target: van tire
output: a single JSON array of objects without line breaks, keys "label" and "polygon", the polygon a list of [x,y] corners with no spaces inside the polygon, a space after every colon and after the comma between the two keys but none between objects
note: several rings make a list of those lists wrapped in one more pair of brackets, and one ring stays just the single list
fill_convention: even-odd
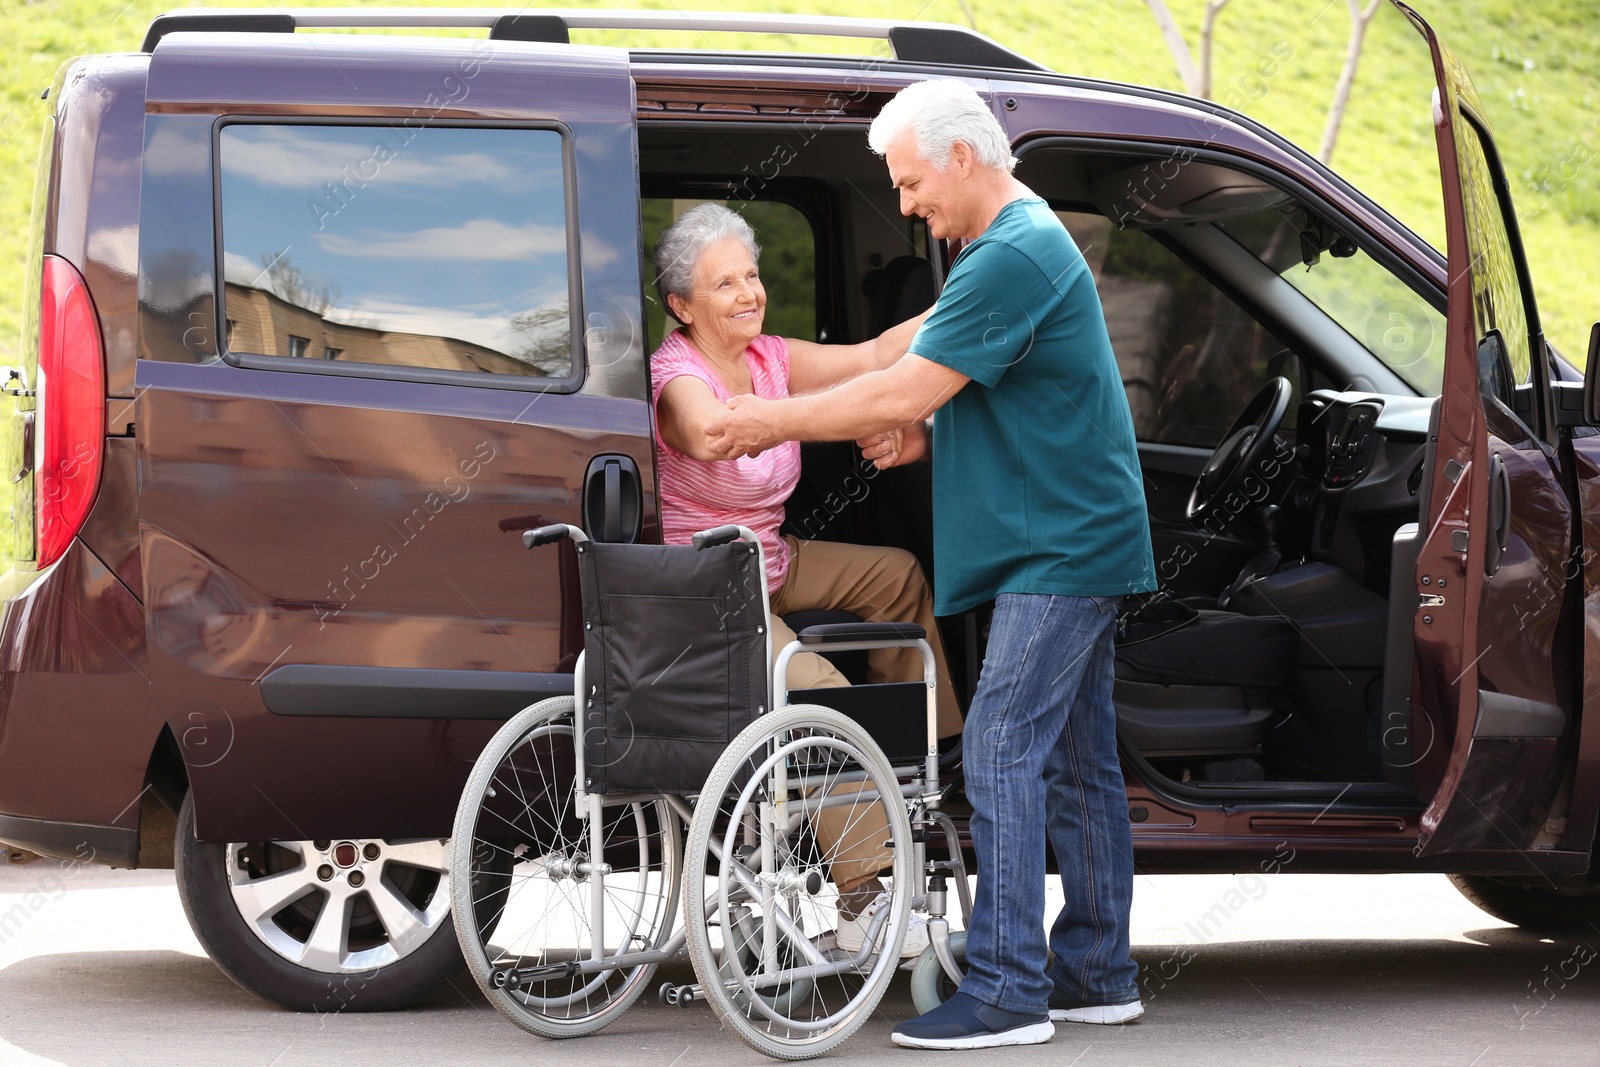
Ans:
[{"label": "van tire", "polygon": [[1491,916],[1533,932],[1562,933],[1591,930],[1600,924],[1600,884],[1556,888],[1545,882],[1536,886],[1489,876],[1450,874],[1449,879],[1461,893],[1476,906]]},{"label": "van tire", "polygon": [[[178,891],[191,928],[213,962],[242,988],[291,1010],[324,1013],[346,1011],[382,1011],[406,1007],[464,967],[449,912],[448,846],[438,843],[445,868],[435,881],[423,867],[407,867],[383,855],[386,848],[411,856],[429,856],[429,843],[370,841],[229,844],[201,843],[196,839],[193,792],[185,796],[176,828],[175,871]],[[358,854],[374,845],[380,859],[359,864],[373,879],[371,890],[389,895],[382,903],[391,909],[410,892],[412,913],[422,917],[403,939],[391,939],[368,894],[364,905],[347,888],[351,873],[337,871],[327,880],[350,900],[349,906],[328,919],[342,923],[345,966],[323,957],[321,967],[294,962],[282,949],[294,952],[298,932],[306,943],[327,904],[340,898],[324,894],[320,908],[315,885],[277,911],[288,930],[278,929],[279,919],[266,919],[281,948],[274,948],[244,917],[234,883],[249,882],[309,866],[309,881],[334,865],[320,861],[339,844],[351,844]],[[235,866],[234,856],[250,856],[252,865],[268,854],[279,858],[275,866],[257,879],[254,866]],[[300,865],[283,867],[285,857],[301,852]]]}]

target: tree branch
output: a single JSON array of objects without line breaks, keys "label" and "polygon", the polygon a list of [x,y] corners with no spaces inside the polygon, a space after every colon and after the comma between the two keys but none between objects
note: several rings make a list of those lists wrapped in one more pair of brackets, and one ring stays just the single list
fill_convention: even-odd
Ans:
[{"label": "tree branch", "polygon": [[1342,123],[1359,65],[1364,45],[1364,37],[1370,23],[1379,10],[1382,0],[1370,0],[1365,9],[1360,6],[1360,0],[1345,0],[1352,21],[1345,59],[1335,90],[1318,154],[1319,159],[1326,164],[1330,161],[1341,130]]},{"label": "tree branch", "polygon": [[1186,90],[1192,95],[1203,95],[1200,75],[1196,67],[1192,53],[1164,0],[1145,0],[1155,18],[1164,39],[1173,57]]},{"label": "tree branch", "polygon": [[1207,0],[1202,21],[1200,39],[1200,66],[1198,78],[1199,92],[1195,94],[1207,99],[1212,98],[1213,72],[1213,44],[1216,19],[1229,0]]}]

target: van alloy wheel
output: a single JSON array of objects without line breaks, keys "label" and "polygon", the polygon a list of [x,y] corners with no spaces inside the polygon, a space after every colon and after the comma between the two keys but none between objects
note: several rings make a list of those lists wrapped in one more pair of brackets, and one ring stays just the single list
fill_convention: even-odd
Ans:
[{"label": "van alloy wheel", "polygon": [[448,927],[449,893],[446,843],[435,840],[400,841],[347,839],[228,845],[225,862],[233,901],[252,932],[281,957],[308,969],[331,973],[362,973],[397,962],[423,944],[439,929]]},{"label": "van alloy wheel", "polygon": [[392,841],[349,837],[315,841],[211,844],[196,841],[193,794],[185,798],[176,829],[175,864],[178,892],[195,935],[217,966],[241,987],[290,1009],[321,1012],[390,1010],[410,1004],[462,968],[462,960],[449,910],[448,843],[440,840]]}]

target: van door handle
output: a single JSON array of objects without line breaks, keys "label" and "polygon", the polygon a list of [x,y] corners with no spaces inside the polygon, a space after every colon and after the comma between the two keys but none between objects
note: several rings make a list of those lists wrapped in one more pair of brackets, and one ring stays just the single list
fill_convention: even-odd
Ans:
[{"label": "van door handle", "polygon": [[1511,510],[1511,490],[1508,472],[1499,454],[1491,455],[1490,466],[1489,505],[1490,542],[1485,555],[1485,574],[1491,577],[1497,573],[1507,550]]},{"label": "van door handle", "polygon": [[613,544],[620,539],[621,528],[621,469],[618,461],[611,459],[605,462],[603,468],[603,488],[604,504],[602,540]]},{"label": "van door handle", "polygon": [[640,481],[637,465],[631,457],[618,454],[596,456],[589,464],[584,480],[583,501],[583,526],[590,537],[597,541],[612,543],[635,543],[638,537],[642,504]]}]

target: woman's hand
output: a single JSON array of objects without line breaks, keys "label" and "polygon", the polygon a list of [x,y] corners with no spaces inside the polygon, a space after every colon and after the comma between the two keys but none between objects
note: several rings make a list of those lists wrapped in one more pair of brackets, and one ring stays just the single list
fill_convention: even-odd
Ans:
[{"label": "woman's hand", "polygon": [[920,421],[860,439],[856,443],[861,449],[865,458],[872,460],[878,469],[886,469],[919,461],[927,457],[929,453],[926,425]]}]

